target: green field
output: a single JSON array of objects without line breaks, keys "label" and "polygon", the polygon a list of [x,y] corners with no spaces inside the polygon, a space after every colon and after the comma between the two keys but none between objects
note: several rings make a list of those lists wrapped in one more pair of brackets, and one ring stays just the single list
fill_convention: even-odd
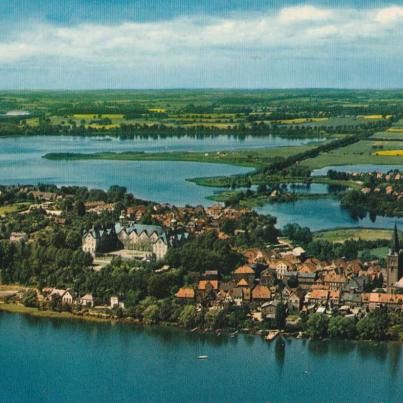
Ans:
[{"label": "green field", "polygon": [[22,211],[28,207],[30,205],[26,203],[18,203],[16,204],[8,205],[4,206],[0,206],[0,216],[7,214],[13,213],[18,211]]},{"label": "green field", "polygon": [[403,158],[398,156],[378,156],[374,154],[376,151],[385,150],[403,149],[403,141],[387,141],[363,140],[354,144],[331,151],[327,153],[323,153],[315,158],[308,159],[302,162],[302,165],[309,167],[311,169],[322,168],[328,166],[346,165],[367,164],[394,165],[403,164]]},{"label": "green field", "polygon": [[[371,127],[375,123],[382,127],[390,122],[384,116],[394,116],[401,111],[403,103],[400,91],[314,90],[210,90],[143,90],[77,91],[0,91],[0,135],[31,134],[67,134],[72,130],[81,135],[79,129],[87,133],[95,131],[99,134],[114,132],[127,134],[126,126],[131,125],[144,130],[148,128],[157,129],[163,126],[167,129],[173,129],[219,131],[248,131],[255,135],[260,135],[266,131],[281,131],[287,135],[306,137],[323,133],[329,138],[356,129]],[[9,111],[20,111],[30,113],[26,116],[6,116]]]},{"label": "green field", "polygon": [[318,240],[325,240],[331,242],[343,242],[348,239],[357,240],[371,241],[378,240],[391,240],[392,236],[392,230],[379,229],[359,228],[347,228],[343,229],[335,229],[316,232],[313,237]]},{"label": "green field", "polygon": [[154,153],[132,152],[125,152],[119,153],[107,152],[88,154],[73,153],[69,154],[61,153],[46,154],[43,158],[55,160],[85,160],[89,159],[108,160],[150,161],[187,161],[198,162],[217,163],[259,168],[266,165],[278,157],[286,158],[288,156],[314,148],[315,144],[296,147],[279,147],[267,149],[232,151],[206,152],[162,152]]}]

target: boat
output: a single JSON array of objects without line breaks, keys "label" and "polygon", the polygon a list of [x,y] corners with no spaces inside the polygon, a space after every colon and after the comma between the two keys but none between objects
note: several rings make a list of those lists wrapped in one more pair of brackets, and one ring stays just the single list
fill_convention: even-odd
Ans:
[{"label": "boat", "polygon": [[198,358],[196,359],[203,360],[207,360],[208,359],[208,355],[200,355],[196,357]]},{"label": "boat", "polygon": [[277,330],[273,331],[269,331],[265,338],[266,341],[271,341],[275,339],[279,334],[279,331]]}]

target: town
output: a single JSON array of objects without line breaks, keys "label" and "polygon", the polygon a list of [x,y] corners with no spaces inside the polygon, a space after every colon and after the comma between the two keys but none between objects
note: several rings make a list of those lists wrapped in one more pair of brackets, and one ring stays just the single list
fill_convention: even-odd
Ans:
[{"label": "town", "polygon": [[[0,197],[13,203],[15,211],[1,216],[1,235],[9,239],[1,241],[1,280],[0,297],[3,303],[13,303],[88,317],[133,320],[149,324],[168,322],[194,329],[249,331],[272,335],[271,331],[286,330],[295,334],[316,337],[326,334],[324,330],[309,331],[309,321],[325,319],[325,326],[330,326],[332,320],[348,320],[347,326],[363,323],[382,309],[387,316],[394,312],[401,317],[403,310],[403,256],[398,228],[394,228],[389,244],[389,250],[384,259],[349,259],[343,256],[324,260],[311,255],[299,244],[289,239],[275,228],[275,219],[261,216],[246,208],[229,208],[217,203],[207,207],[180,207],[137,200],[123,188],[114,186],[108,192],[75,187],[41,186],[3,186]],[[55,249],[53,258],[45,257],[39,262],[32,260],[46,246]],[[125,276],[126,285],[117,285],[114,276]],[[25,275],[25,287],[6,286],[21,282]],[[384,329],[381,337],[395,337]],[[218,255],[210,254],[215,247],[221,248]],[[21,267],[32,262],[26,274]],[[47,277],[41,277],[41,271],[47,271]],[[64,262],[62,256],[68,252]]]}]

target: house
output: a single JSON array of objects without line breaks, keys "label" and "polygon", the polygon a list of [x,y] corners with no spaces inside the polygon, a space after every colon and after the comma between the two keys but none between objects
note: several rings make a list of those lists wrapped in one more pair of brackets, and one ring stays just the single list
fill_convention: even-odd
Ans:
[{"label": "house", "polygon": [[85,294],[84,296],[80,298],[80,305],[87,307],[93,307],[94,305],[94,300],[92,294]]},{"label": "house", "polygon": [[252,300],[257,302],[261,302],[265,301],[270,300],[272,296],[271,293],[270,289],[266,286],[262,285],[257,285],[253,288],[252,293]]},{"label": "house", "polygon": [[287,302],[289,309],[294,309],[292,310],[300,311],[300,310],[302,306],[304,294],[303,290],[299,288],[296,288],[298,289],[292,291],[288,298]]},{"label": "house", "polygon": [[28,240],[28,236],[27,233],[23,232],[12,232],[9,239],[11,243],[12,242],[25,242]]},{"label": "house", "polygon": [[298,274],[298,283],[299,287],[305,290],[309,290],[311,288],[315,281],[317,277],[317,274],[315,273],[307,273],[299,271]]},{"label": "house", "polygon": [[267,319],[275,319],[277,306],[279,303],[279,301],[277,300],[273,300],[263,304],[261,307],[262,316]]},{"label": "house", "polygon": [[292,250],[292,254],[296,257],[301,261],[303,261],[305,259],[306,255],[306,251],[301,247],[297,247]]},{"label": "house", "polygon": [[241,306],[243,303],[243,293],[242,288],[240,288],[236,287],[231,290],[230,293],[232,299],[237,306]]},{"label": "house", "polygon": [[67,289],[62,296],[62,304],[71,305],[72,305],[75,299],[75,294],[73,290],[71,289]]},{"label": "house", "polygon": [[239,287],[244,287],[248,288],[249,287],[249,283],[247,282],[248,281],[242,278],[237,284],[236,286]]},{"label": "house", "polygon": [[175,295],[175,297],[181,300],[188,301],[193,301],[195,298],[195,292],[193,288],[191,287],[183,287],[179,289]]},{"label": "house", "polygon": [[249,266],[247,264],[236,269],[233,274],[235,280],[239,280],[243,279],[247,281],[250,287],[254,284],[255,278],[255,271]]},{"label": "house", "polygon": [[260,279],[260,284],[268,286],[271,286],[275,284],[276,278],[276,271],[272,269],[268,268],[261,272]]},{"label": "house", "polygon": [[340,298],[341,292],[340,290],[330,290],[329,293],[329,301],[331,305],[331,306],[335,307],[339,306],[340,302]]},{"label": "house", "polygon": [[363,306],[368,308],[369,310],[373,310],[381,306],[385,306],[390,309],[396,310],[403,311],[403,294],[379,293],[374,292],[370,293],[362,293],[362,300]]},{"label": "house", "polygon": [[311,304],[315,304],[326,305],[328,301],[329,294],[329,290],[320,289],[316,289],[307,293],[305,297],[306,302],[310,303]]},{"label": "house", "polygon": [[48,192],[37,191],[33,191],[29,193],[29,194],[36,199],[38,199],[48,201],[53,201],[57,199],[57,195],[56,193]]},{"label": "house", "polygon": [[43,289],[43,292],[48,295],[47,296],[45,300],[48,301],[50,301],[54,299],[55,298],[62,298],[66,291],[67,290],[62,289],[50,288],[46,288],[48,289]]},{"label": "house", "polygon": [[323,278],[323,283],[328,286],[330,290],[340,290],[346,282],[347,281],[346,277],[342,274],[337,274],[333,272],[329,272],[331,273],[326,273]]},{"label": "house", "polygon": [[110,299],[110,306],[109,304],[110,309],[119,308],[124,308],[124,303],[119,301],[119,298],[116,296],[111,296]]},{"label": "house", "polygon": [[353,290],[342,290],[340,300],[342,304],[351,307],[359,307],[362,305],[362,301],[361,292],[356,292]]},{"label": "house", "polygon": [[217,280],[200,280],[198,284],[198,293],[199,297],[203,300],[214,300],[216,297],[216,292],[217,294],[219,284]]},{"label": "house", "polygon": [[276,270],[277,278],[281,280],[283,279],[285,273],[291,271],[293,271],[293,265],[289,262],[285,260],[274,260],[276,261],[271,261],[269,262],[269,266],[270,268],[274,268]]}]

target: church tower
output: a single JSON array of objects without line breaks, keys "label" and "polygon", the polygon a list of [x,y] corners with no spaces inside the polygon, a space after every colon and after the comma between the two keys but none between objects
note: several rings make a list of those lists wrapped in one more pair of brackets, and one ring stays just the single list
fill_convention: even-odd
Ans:
[{"label": "church tower", "polygon": [[389,291],[399,280],[402,275],[402,258],[400,250],[400,245],[397,227],[395,223],[393,234],[391,247],[387,256],[386,255],[387,277],[387,287]]}]

